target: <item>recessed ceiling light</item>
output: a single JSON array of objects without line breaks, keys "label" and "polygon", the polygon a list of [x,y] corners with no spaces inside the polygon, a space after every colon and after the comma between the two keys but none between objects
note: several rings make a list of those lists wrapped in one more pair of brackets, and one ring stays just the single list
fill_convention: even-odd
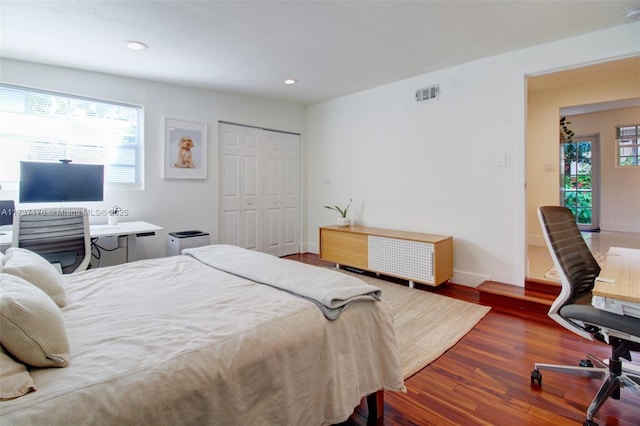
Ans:
[{"label": "recessed ceiling light", "polygon": [[137,41],[127,41],[126,44],[129,49],[139,51],[148,49],[148,45],[144,43]]},{"label": "recessed ceiling light", "polygon": [[298,82],[294,79],[288,79],[284,81],[285,84],[290,85],[296,84]]}]

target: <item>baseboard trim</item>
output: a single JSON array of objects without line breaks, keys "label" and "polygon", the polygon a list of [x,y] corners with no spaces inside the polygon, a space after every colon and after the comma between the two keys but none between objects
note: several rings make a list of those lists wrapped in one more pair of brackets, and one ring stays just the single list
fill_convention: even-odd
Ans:
[{"label": "baseboard trim", "polygon": [[483,275],[467,272],[462,271],[454,270],[454,274],[450,281],[453,283],[467,287],[476,288],[484,282],[490,280],[490,277]]},{"label": "baseboard trim", "polygon": [[621,224],[617,223],[601,223],[600,226],[601,231],[621,232],[628,233],[640,233],[640,226],[636,223]]}]

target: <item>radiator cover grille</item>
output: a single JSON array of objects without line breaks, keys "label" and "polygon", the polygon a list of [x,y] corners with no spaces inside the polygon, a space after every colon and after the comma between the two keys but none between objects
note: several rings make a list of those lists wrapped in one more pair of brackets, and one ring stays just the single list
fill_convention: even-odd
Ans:
[{"label": "radiator cover grille", "polygon": [[434,283],[433,268],[433,263],[434,245],[429,243],[383,237],[369,235],[368,240],[368,248],[369,252],[368,261],[368,269],[378,272],[424,282],[430,283]]}]

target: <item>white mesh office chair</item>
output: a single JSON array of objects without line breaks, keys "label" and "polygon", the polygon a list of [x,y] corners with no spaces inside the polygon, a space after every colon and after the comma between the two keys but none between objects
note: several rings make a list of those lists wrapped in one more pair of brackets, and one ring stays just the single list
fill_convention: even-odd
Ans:
[{"label": "white mesh office chair", "polygon": [[587,426],[598,425],[593,421],[593,416],[609,397],[620,400],[620,388],[627,387],[640,396],[640,375],[623,369],[621,358],[631,361],[631,351],[640,351],[640,318],[617,314],[598,309],[591,305],[592,291],[596,278],[600,272],[600,267],[585,242],[570,210],[564,207],[547,206],[538,208],[538,215],[545,240],[556,268],[561,278],[561,292],[550,308],[548,315],[558,323],[569,330],[587,339],[601,341],[611,346],[611,355],[608,364],[591,355],[576,366],[536,363],[531,374],[531,382],[543,383],[540,370],[560,372],[573,375],[604,379],[600,389],[587,410],[587,417],[583,424]]},{"label": "white mesh office chair", "polygon": [[51,208],[22,211],[14,217],[13,230],[13,246],[27,249],[39,254],[53,264],[59,264],[63,273],[70,273],[87,269],[91,259],[91,243],[87,208]]}]

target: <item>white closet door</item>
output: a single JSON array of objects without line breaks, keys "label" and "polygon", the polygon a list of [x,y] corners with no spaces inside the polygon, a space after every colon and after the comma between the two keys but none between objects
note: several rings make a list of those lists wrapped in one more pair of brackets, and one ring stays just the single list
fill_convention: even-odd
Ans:
[{"label": "white closet door", "polygon": [[220,163],[220,235],[221,243],[235,245],[254,250],[259,250],[262,245],[263,226],[261,214],[262,195],[260,191],[262,170],[260,168],[259,138],[261,130],[253,128],[221,123],[219,132],[221,149]]},{"label": "white closet door", "polygon": [[220,144],[221,148],[220,163],[220,236],[221,242],[282,256],[299,252],[300,240],[300,135],[265,130],[220,122]]},{"label": "white closet door", "polygon": [[270,131],[264,131],[263,135],[266,144],[265,209],[265,244],[264,251],[277,256],[282,256],[299,252],[300,216],[299,206],[300,192],[299,153],[300,139],[299,135]]}]

